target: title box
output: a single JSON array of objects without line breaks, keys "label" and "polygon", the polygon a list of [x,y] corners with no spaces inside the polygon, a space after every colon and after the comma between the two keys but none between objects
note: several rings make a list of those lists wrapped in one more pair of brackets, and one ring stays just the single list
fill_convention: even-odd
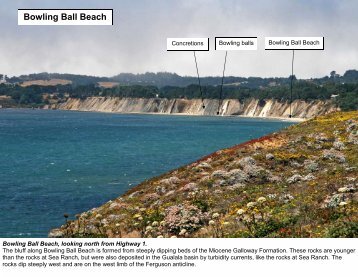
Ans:
[{"label": "title box", "polygon": [[209,38],[167,38],[167,51],[209,51]]},{"label": "title box", "polygon": [[265,50],[324,50],[324,37],[265,37]]},{"label": "title box", "polygon": [[113,25],[113,9],[18,9],[18,25],[35,25],[39,26],[44,25],[88,25],[92,26],[99,25]]},{"label": "title box", "polygon": [[240,50],[257,50],[257,37],[215,37],[215,50],[219,50],[230,51],[235,50],[233,51]]}]

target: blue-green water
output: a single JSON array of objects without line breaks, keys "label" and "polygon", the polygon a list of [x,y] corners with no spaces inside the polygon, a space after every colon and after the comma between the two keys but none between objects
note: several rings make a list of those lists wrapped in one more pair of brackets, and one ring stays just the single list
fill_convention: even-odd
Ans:
[{"label": "blue-green water", "polygon": [[61,111],[29,110],[0,110],[0,209],[1,213],[0,230],[0,237],[46,237],[49,229],[63,224],[63,214],[68,213],[72,215],[98,206],[109,200],[117,197],[134,185],[144,180],[193,161],[216,150],[276,131],[290,125],[288,122],[228,117],[201,117],[88,113]]}]

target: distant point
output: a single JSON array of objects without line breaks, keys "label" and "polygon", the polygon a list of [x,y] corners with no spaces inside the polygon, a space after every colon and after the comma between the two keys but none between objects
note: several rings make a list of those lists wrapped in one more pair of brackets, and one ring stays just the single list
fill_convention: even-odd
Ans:
[{"label": "distant point", "polygon": [[290,113],[289,118],[292,118],[292,115]]},{"label": "distant point", "polygon": [[217,115],[219,115],[219,112],[217,112]]},{"label": "distant point", "polygon": [[205,105],[203,105],[202,108],[205,109]]}]

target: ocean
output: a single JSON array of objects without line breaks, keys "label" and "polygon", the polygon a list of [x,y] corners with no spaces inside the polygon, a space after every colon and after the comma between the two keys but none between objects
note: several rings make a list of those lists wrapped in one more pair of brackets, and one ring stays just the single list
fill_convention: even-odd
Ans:
[{"label": "ocean", "polygon": [[0,109],[0,209],[1,213],[0,237],[46,237],[49,230],[64,223],[64,214],[74,215],[98,206],[117,197],[129,189],[144,180],[192,162],[214,151],[277,131],[292,124],[284,121],[233,117],[219,117],[116,114],[105,113],[15,109]]}]

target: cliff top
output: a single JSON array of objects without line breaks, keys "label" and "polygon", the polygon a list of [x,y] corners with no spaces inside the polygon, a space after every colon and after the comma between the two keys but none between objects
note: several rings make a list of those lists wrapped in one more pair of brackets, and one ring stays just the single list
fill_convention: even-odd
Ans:
[{"label": "cliff top", "polygon": [[332,113],[290,127],[282,131],[229,148],[218,151],[191,164],[146,181],[132,189],[122,196],[99,207],[78,215],[76,220],[68,222],[59,228],[51,231],[49,236],[54,237],[358,237],[358,189],[358,111]]}]

